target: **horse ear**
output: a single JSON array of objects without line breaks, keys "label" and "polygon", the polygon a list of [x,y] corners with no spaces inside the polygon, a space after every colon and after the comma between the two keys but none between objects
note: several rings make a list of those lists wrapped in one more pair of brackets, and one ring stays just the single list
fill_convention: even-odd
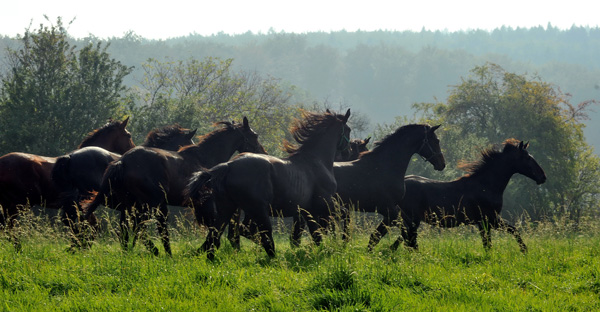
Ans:
[{"label": "horse ear", "polygon": [[523,149],[524,148],[524,144],[523,141],[519,141],[518,149],[519,147],[519,149]]},{"label": "horse ear", "polygon": [[527,141],[524,145],[524,149],[527,149],[529,145],[529,141]]},{"label": "horse ear", "polygon": [[326,113],[331,114],[330,110],[328,109],[326,109]]},{"label": "horse ear", "polygon": [[430,131],[431,132],[433,132],[437,130],[441,125],[435,125],[437,126],[433,126]]},{"label": "horse ear", "polygon": [[343,119],[343,121],[345,124],[348,120],[350,116],[350,108],[349,108],[346,113]]},{"label": "horse ear", "polygon": [[193,138],[195,135],[197,131],[197,128],[193,130],[191,130],[188,132],[189,138]]},{"label": "horse ear", "polygon": [[243,127],[247,129],[249,128],[249,124],[248,120],[246,116],[244,116],[243,119]]},{"label": "horse ear", "polygon": [[364,142],[366,144],[368,144],[371,138],[372,137],[369,137],[365,139]]},{"label": "horse ear", "polygon": [[124,129],[125,129],[128,123],[130,117],[129,116],[122,122],[121,123],[121,128]]}]

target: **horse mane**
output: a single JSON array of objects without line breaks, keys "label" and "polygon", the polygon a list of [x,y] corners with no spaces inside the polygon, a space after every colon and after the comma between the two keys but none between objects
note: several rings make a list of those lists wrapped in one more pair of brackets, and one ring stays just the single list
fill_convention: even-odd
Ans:
[{"label": "horse mane", "polygon": [[302,119],[295,119],[290,129],[292,135],[297,144],[293,144],[286,140],[283,143],[285,151],[291,155],[294,155],[300,152],[304,146],[316,136],[324,131],[333,123],[344,118],[344,116],[339,114],[333,113],[328,111],[324,113],[317,113],[304,110],[301,110]]},{"label": "horse mane", "polygon": [[160,128],[154,129],[147,135],[145,140],[142,146],[153,147],[162,145],[172,137],[178,134],[184,134],[188,130],[177,124],[162,127]]},{"label": "horse mane", "polygon": [[220,134],[232,129],[241,129],[244,125],[241,123],[237,124],[233,122],[223,121],[213,123],[213,126],[216,127],[220,125],[223,126],[208,133],[204,135],[198,136],[198,143],[182,147],[179,151],[182,151],[202,144],[210,139],[219,135]]},{"label": "horse mane", "polygon": [[431,127],[426,124],[408,124],[398,128],[393,132],[387,135],[382,139],[373,143],[373,147],[371,150],[360,153],[359,158],[373,156],[378,154],[388,146],[396,144],[397,139],[401,138],[407,133],[414,131],[417,129],[423,129],[423,134]]},{"label": "horse mane", "polygon": [[481,171],[492,163],[500,157],[504,152],[511,151],[519,149],[519,140],[512,138],[510,138],[505,140],[502,144],[495,144],[490,147],[485,149],[481,151],[481,156],[479,160],[475,161],[465,161],[459,163],[458,168],[465,171],[469,174],[473,174]]},{"label": "horse mane", "polygon": [[94,130],[88,133],[86,137],[80,144],[77,149],[85,147],[90,146],[95,139],[102,134],[106,132],[109,132],[113,130],[121,125],[121,122],[117,120],[113,121],[111,118],[107,123],[100,128]]}]

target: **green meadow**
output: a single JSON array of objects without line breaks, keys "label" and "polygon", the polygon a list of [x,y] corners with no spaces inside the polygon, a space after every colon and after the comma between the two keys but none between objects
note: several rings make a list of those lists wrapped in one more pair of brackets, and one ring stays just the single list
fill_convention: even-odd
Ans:
[{"label": "green meadow", "polygon": [[[368,220],[353,228],[351,241],[344,244],[338,236],[329,233],[321,246],[315,246],[305,234],[301,248],[290,248],[287,230],[280,221],[277,225],[276,244],[277,256],[270,260],[263,250],[250,240],[242,239],[242,249],[238,251],[231,248],[225,237],[215,261],[208,261],[205,254],[196,252],[204,240],[205,231],[190,222],[179,220],[171,230],[174,256],[152,256],[141,243],[128,252],[121,251],[113,226],[115,218],[105,215],[104,229],[90,249],[68,252],[69,238],[56,222],[46,219],[24,218],[20,227],[22,250],[17,253],[5,233],[0,241],[0,310],[5,311],[163,311],[310,311],[315,310],[360,311],[600,311],[600,222],[590,221],[574,224],[561,220],[521,224],[524,239],[529,248],[527,255],[521,253],[513,237],[505,233],[493,231],[493,247],[488,252],[484,250],[478,233],[474,227],[465,226],[450,230],[424,227],[419,232],[420,250],[413,251],[402,248],[393,252],[388,248],[400,232],[394,228],[371,253],[366,251],[367,240],[375,224]],[[148,233],[155,235],[151,224]]]}]

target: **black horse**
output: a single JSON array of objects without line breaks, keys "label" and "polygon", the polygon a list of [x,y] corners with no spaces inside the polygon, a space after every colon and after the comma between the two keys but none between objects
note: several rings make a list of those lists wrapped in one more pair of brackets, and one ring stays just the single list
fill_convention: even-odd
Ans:
[{"label": "black horse", "polygon": [[[463,166],[469,173],[453,181],[447,182],[433,180],[418,176],[409,176],[405,177],[406,192],[411,196],[405,196],[401,203],[401,211],[403,222],[402,238],[407,246],[417,249],[417,230],[421,221],[444,227],[453,227],[462,224],[476,224],[479,228],[485,249],[491,247],[491,241],[490,232],[491,228],[501,228],[514,235],[520,246],[522,252],[526,253],[527,249],[517,229],[508,223],[500,216],[503,200],[503,193],[510,179],[516,172],[533,179],[538,185],[546,182],[546,176],[543,170],[526,149],[529,145],[514,139],[509,139],[504,142],[502,149],[492,148],[483,150],[480,161]],[[400,243],[400,238],[393,244],[397,247]]]},{"label": "black horse", "polygon": [[201,250],[208,251],[208,257],[213,258],[215,249],[220,246],[220,238],[225,227],[231,219],[235,211],[242,210],[248,219],[254,221],[260,237],[259,241],[269,256],[273,257],[275,253],[270,216],[272,211],[276,211],[285,216],[302,216],[308,220],[309,228],[314,240],[318,244],[322,241],[318,223],[313,221],[329,214],[336,183],[333,173],[333,163],[336,151],[345,149],[349,143],[350,128],[346,124],[350,114],[349,109],[344,116],[328,112],[320,114],[304,112],[302,120],[297,120],[291,131],[299,146],[286,145],[286,149],[290,156],[282,159],[271,156],[245,153],[226,163],[217,165],[208,171],[202,171],[194,175],[190,182],[188,193],[196,205],[195,210],[197,218],[201,221],[198,216],[207,215],[206,211],[217,211],[216,222],[209,228],[209,232]]},{"label": "black horse", "polygon": [[[89,146],[77,150],[57,158],[52,171],[52,179],[59,193],[59,201],[63,211],[63,217],[77,235],[77,230],[74,223],[80,220],[80,203],[93,197],[93,192],[100,189],[103,174],[110,162],[117,160],[122,156],[102,148]],[[142,146],[158,148],[175,151],[184,146],[193,144],[192,140],[197,130],[188,130],[176,124],[152,130],[147,136]],[[95,218],[92,214],[88,221],[94,226]]]},{"label": "black horse", "polygon": [[[144,226],[144,222],[150,218],[154,209],[158,209],[156,216],[158,222],[157,226],[166,253],[171,254],[167,221],[168,209],[166,204],[183,206],[185,201],[183,192],[192,174],[202,168],[209,168],[230,159],[235,152],[250,152],[265,153],[264,149],[258,141],[258,135],[250,128],[247,118],[244,117],[242,124],[236,124],[221,122],[217,124],[224,126],[200,138],[200,142],[195,145],[186,146],[175,152],[155,148],[143,147],[137,147],[124,154],[121,159],[110,164],[105,173],[99,193],[95,198],[86,208],[86,217],[93,213],[98,206],[105,203],[111,208],[121,210],[121,241],[124,248],[128,250],[130,227],[127,219],[131,218],[134,235],[131,248],[135,245],[137,234]],[[149,239],[144,239],[145,244],[151,252],[157,255],[159,251]]]},{"label": "black horse", "polygon": [[350,144],[348,149],[338,152],[336,155],[335,161],[337,162],[350,161],[355,160],[359,158],[360,153],[368,151],[367,145],[371,138],[369,137],[363,140],[361,139],[354,139],[350,141]]},{"label": "black horse", "polygon": [[[435,132],[440,126],[430,127],[429,125],[415,124],[400,127],[394,132],[375,144],[373,149],[360,155],[360,159],[349,162],[335,162],[334,167],[334,172],[337,183],[337,196],[344,206],[353,205],[356,211],[371,212],[376,212],[383,215],[383,219],[371,236],[368,247],[372,249],[388,231],[388,229],[399,217],[400,210],[398,205],[404,196],[404,176],[412,156],[416,153],[432,164],[436,170],[443,170],[445,166],[445,160],[441,151],[438,139]],[[295,223],[292,234],[294,243],[298,244],[301,233],[301,224]],[[344,232],[347,240],[349,219],[347,208],[342,213],[345,228]]]}]

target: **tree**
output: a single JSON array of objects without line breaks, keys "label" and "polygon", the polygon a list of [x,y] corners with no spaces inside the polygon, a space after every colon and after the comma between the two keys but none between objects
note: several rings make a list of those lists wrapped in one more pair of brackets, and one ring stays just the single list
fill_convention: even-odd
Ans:
[{"label": "tree", "polygon": [[202,61],[191,59],[184,61],[168,61],[162,62],[151,58],[144,65],[144,78],[138,91],[134,96],[135,104],[130,107],[132,115],[132,128],[137,133],[144,133],[159,125],[177,122],[187,127],[198,128],[198,133],[206,133],[212,130],[212,124],[219,121],[241,121],[243,116],[248,117],[253,128],[261,136],[260,141],[270,153],[281,153],[280,146],[292,117],[296,115],[298,109],[289,103],[293,90],[282,87],[277,79],[260,77],[257,73],[236,72],[231,69],[233,59],[222,60],[218,58],[208,57]]},{"label": "tree", "polygon": [[[539,188],[520,175],[515,176],[505,193],[505,205],[509,214],[520,215],[524,210],[534,219],[563,215],[577,219],[585,212],[592,212],[600,206],[600,182],[599,159],[584,140],[582,119],[586,119],[586,109],[596,101],[587,101],[575,106],[569,102],[570,96],[562,93],[554,86],[539,79],[507,72],[497,65],[490,63],[473,68],[470,76],[452,89],[446,103],[421,103],[414,106],[421,115],[421,120],[443,125],[442,145],[449,165],[477,159],[477,152],[491,144],[501,143],[509,137],[531,142],[530,152],[544,169],[548,177],[547,182]],[[431,174],[426,166],[415,166],[426,175]],[[452,174],[458,176],[463,174],[451,169],[445,176]]]},{"label": "tree", "polygon": [[7,57],[9,70],[2,80],[0,95],[0,147],[2,154],[13,151],[22,151],[44,155],[58,155],[75,148],[85,135],[93,129],[98,127],[112,117],[120,118],[119,114],[121,95],[124,90],[122,79],[132,70],[109,57],[106,51],[107,46],[100,43],[90,43],[78,50],[69,43],[67,32],[59,17],[56,25],[46,26],[40,25],[40,29],[34,31],[26,30],[24,35],[18,38],[22,46],[18,49],[7,49]]}]

